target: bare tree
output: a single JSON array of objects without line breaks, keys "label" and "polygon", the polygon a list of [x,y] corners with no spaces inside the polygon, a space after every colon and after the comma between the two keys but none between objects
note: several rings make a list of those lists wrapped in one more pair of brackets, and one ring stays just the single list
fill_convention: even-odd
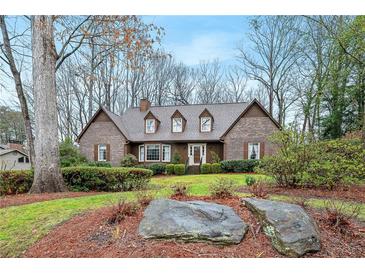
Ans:
[{"label": "bare tree", "polygon": [[237,50],[239,51],[238,60],[243,64],[242,68],[250,78],[263,84],[266,88],[269,99],[269,111],[272,115],[274,111],[274,100],[278,108],[278,119],[280,124],[284,124],[285,110],[294,98],[288,99],[287,95],[289,91],[291,71],[296,64],[299,57],[298,44],[300,40],[300,36],[297,31],[297,18],[288,16],[266,16],[250,20],[251,32],[247,35],[252,44],[251,51],[254,54],[249,54],[249,50],[242,46]]},{"label": "bare tree", "polygon": [[246,89],[247,81],[247,80],[244,74],[241,69],[237,66],[233,66],[231,67],[230,67],[227,74],[226,75],[226,89],[227,87],[226,94],[226,101],[233,102],[242,102],[244,99]]},{"label": "bare tree", "polygon": [[30,191],[31,193],[54,192],[59,192],[67,190],[62,177],[59,160],[58,130],[57,111],[56,84],[55,76],[57,57],[54,39],[54,26],[53,28],[54,18],[51,16],[34,16],[32,19],[32,42],[33,64],[33,78],[35,105],[35,167],[34,180]]},{"label": "bare tree", "polygon": [[213,103],[221,102],[222,82],[223,74],[221,70],[221,66],[218,60],[214,60],[213,62],[201,62],[198,69],[197,74],[196,99],[197,102],[206,104]]},{"label": "bare tree", "polygon": [[23,87],[20,70],[19,71],[14,58],[9,36],[6,24],[4,15],[0,15],[0,25],[2,33],[3,40],[3,44],[1,48],[4,54],[5,58],[0,57],[9,67],[11,71],[14,81],[15,87],[21,108],[23,119],[27,140],[27,144],[29,148],[29,156],[32,167],[34,164],[33,160],[34,156],[34,150],[33,135],[30,116],[28,105]]}]

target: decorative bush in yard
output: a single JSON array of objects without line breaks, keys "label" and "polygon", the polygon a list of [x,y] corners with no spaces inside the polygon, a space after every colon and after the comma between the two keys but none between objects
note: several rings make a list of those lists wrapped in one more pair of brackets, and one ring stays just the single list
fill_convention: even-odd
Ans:
[{"label": "decorative bush in yard", "polygon": [[131,154],[127,154],[122,158],[121,162],[121,166],[124,167],[132,167],[137,165],[138,164],[138,160],[135,155]]},{"label": "decorative bush in yard", "polygon": [[258,166],[259,162],[258,160],[223,160],[225,161],[221,161],[221,168],[223,172],[234,172],[232,173],[239,172],[254,172],[255,167]]},{"label": "decorative bush in yard", "polygon": [[112,166],[110,162],[102,161],[96,161],[92,162],[88,162],[84,165],[86,166],[95,167],[107,167],[111,168]]},{"label": "decorative bush in yard", "polygon": [[166,167],[166,173],[169,175],[173,175],[174,173],[174,166],[176,165],[172,164],[167,164]]},{"label": "decorative bush in yard", "polygon": [[174,167],[174,174],[177,175],[184,175],[185,173],[185,165],[183,164],[175,164]]},{"label": "decorative bush in yard", "polygon": [[365,152],[360,139],[339,139],[327,141],[316,141],[308,134],[304,134],[291,130],[287,130],[276,133],[271,137],[271,141],[277,146],[278,150],[275,155],[268,157],[264,157],[256,171],[273,177],[280,186],[299,187],[315,187],[322,186],[331,189],[337,185],[344,184],[353,184],[365,180]]},{"label": "decorative bush in yard", "polygon": [[214,183],[209,186],[209,189],[212,196],[218,198],[228,198],[233,196],[234,194],[235,189],[237,188],[236,185],[235,181],[225,177],[220,177],[222,178],[218,178]]},{"label": "decorative bush in yard", "polygon": [[153,175],[165,174],[166,170],[166,164],[160,163],[152,163],[154,164],[141,165],[137,166],[139,167],[148,169],[152,171],[153,173]]},{"label": "decorative bush in yard", "polygon": [[218,163],[212,163],[211,166],[211,173],[216,173],[214,174],[218,173],[221,173],[222,171],[221,165],[218,161]]},{"label": "decorative bush in yard", "polygon": [[14,170],[10,171],[0,171],[0,195],[4,195],[17,194],[28,192],[32,184],[33,180],[33,171],[31,170]]},{"label": "decorative bush in yard", "polygon": [[[74,191],[127,191],[141,189],[145,188],[152,175],[152,171],[150,170],[138,168],[115,168],[93,167],[79,166],[81,167],[72,167],[62,168],[62,173],[69,190]],[[25,193],[29,191],[33,180],[33,172],[28,170],[29,171],[4,171],[0,172],[0,194],[8,194]]]},{"label": "decorative bush in yard", "polygon": [[172,164],[180,164],[182,161],[181,155],[177,152],[176,151],[173,155],[172,160]]},{"label": "decorative bush in yard", "polygon": [[71,138],[67,138],[62,142],[61,142],[59,147],[60,155],[60,161],[61,167],[66,167],[80,165],[87,164],[88,161],[87,161],[86,157],[81,154],[79,150],[76,146],[75,147]]},{"label": "decorative bush in yard", "polygon": [[204,163],[201,165],[201,170],[199,171],[203,174],[207,174],[212,173],[211,166],[213,166],[209,163]]},{"label": "decorative bush in yard", "polygon": [[256,182],[256,181],[255,177],[251,176],[246,176],[245,181],[247,186],[251,186],[255,184]]}]

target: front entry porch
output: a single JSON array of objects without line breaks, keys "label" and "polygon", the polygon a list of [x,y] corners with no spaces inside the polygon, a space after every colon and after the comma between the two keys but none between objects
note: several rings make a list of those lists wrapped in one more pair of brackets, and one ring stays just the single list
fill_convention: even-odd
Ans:
[{"label": "front entry porch", "polygon": [[188,165],[191,166],[198,166],[201,164],[206,163],[206,147],[207,147],[206,143],[189,143],[188,146]]}]

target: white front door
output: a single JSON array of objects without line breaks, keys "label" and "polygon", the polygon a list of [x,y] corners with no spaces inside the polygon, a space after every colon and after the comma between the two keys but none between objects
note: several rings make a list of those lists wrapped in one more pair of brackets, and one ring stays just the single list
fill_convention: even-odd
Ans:
[{"label": "white front door", "polygon": [[188,151],[189,165],[200,165],[200,162],[205,163],[206,163],[206,144],[188,144]]}]

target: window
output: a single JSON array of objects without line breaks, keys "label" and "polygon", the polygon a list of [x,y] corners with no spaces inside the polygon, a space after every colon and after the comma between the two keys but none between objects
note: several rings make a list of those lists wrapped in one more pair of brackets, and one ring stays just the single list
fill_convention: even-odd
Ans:
[{"label": "window", "polygon": [[140,145],[139,148],[139,162],[143,162],[145,158],[144,153],[145,155],[144,145]]},{"label": "window", "polygon": [[20,163],[24,163],[24,157],[20,157],[19,159],[18,157],[18,162]]},{"label": "window", "polygon": [[258,160],[260,157],[260,147],[259,143],[249,143],[248,146],[248,158],[251,159]]},{"label": "window", "polygon": [[173,118],[172,125],[173,127],[172,131],[175,132],[182,132],[182,118]]},{"label": "window", "polygon": [[171,158],[171,146],[169,145],[162,145],[162,161],[165,162],[170,162]]},{"label": "window", "polygon": [[104,161],[108,160],[106,158],[106,145],[104,144],[99,144],[98,147],[98,161]]},{"label": "window", "polygon": [[204,132],[210,132],[211,130],[211,126],[212,118],[210,117],[202,117],[201,120],[201,131]]},{"label": "window", "polygon": [[29,159],[30,158],[26,157],[26,163],[29,163]]},{"label": "window", "polygon": [[146,133],[154,133],[155,131],[155,119],[146,119]]},{"label": "window", "polygon": [[160,161],[160,145],[158,144],[148,144],[150,145],[146,145],[146,161]]}]

